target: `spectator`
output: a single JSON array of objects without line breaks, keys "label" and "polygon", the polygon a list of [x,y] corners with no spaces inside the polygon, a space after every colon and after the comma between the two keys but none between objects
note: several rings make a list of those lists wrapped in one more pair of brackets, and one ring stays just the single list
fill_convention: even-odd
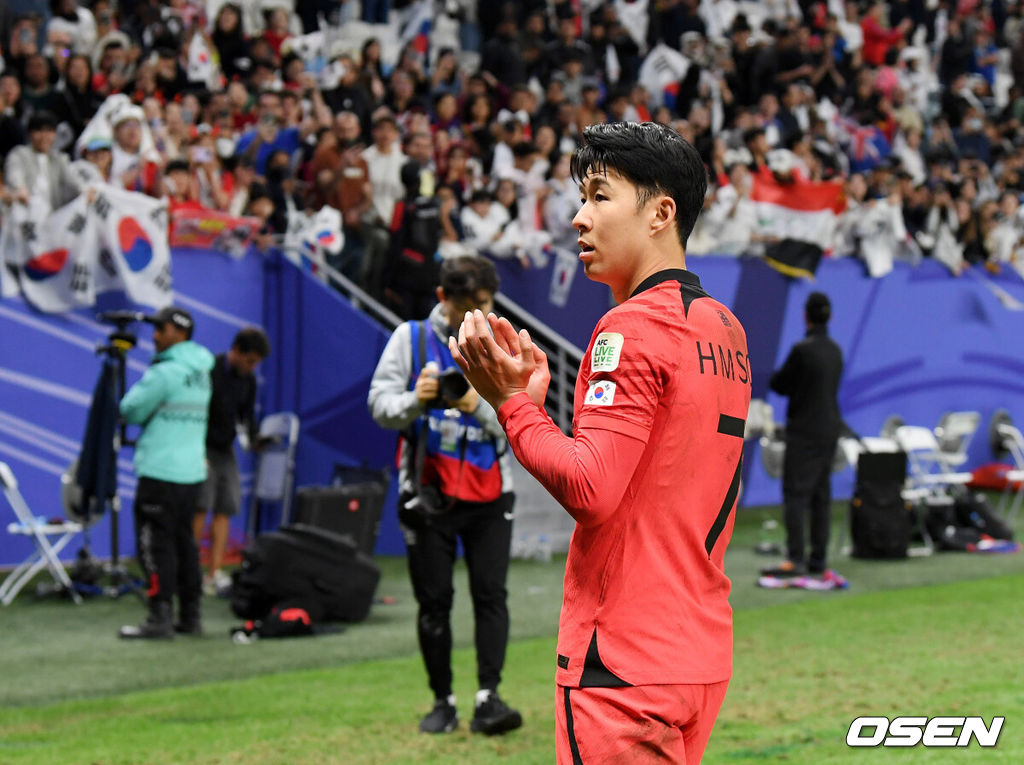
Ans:
[{"label": "spectator", "polygon": [[504,206],[494,202],[491,193],[485,189],[477,189],[471,196],[469,202],[459,214],[465,243],[479,253],[497,259],[516,257],[525,269],[530,266],[530,260],[525,252],[522,234],[518,222],[513,220]]},{"label": "spectator", "polygon": [[116,110],[110,119],[113,130],[113,159],[111,175],[127,189],[158,197],[158,178],[160,165],[152,151],[143,151],[143,126],[144,114],[138,106],[127,105]]},{"label": "spectator", "polygon": [[751,198],[752,182],[749,169],[740,162],[735,162],[728,170],[729,183],[717,189],[713,204],[706,214],[706,222],[709,227],[709,233],[715,243],[715,252],[732,255],[750,254],[753,243],[762,239],[757,230],[757,210]]},{"label": "spectator", "polygon": [[284,115],[280,95],[273,92],[259,93],[257,109],[257,127],[244,132],[239,138],[236,147],[236,154],[251,156],[258,175],[266,175],[267,159],[274,152],[283,150],[290,160],[299,148],[302,137],[299,127],[284,127],[283,122]]},{"label": "spectator", "polygon": [[70,127],[71,141],[69,145],[73,145],[101,105],[103,99],[92,89],[92,68],[88,56],[83,54],[74,54],[68,61],[64,81],[56,111],[59,121],[66,123]]},{"label": "spectator", "polygon": [[363,232],[363,219],[372,207],[372,188],[367,162],[362,155],[364,146],[360,139],[361,127],[357,116],[352,112],[342,112],[336,117],[337,159],[333,164],[334,169],[331,193],[327,202],[342,213],[343,229],[345,243],[335,268],[347,276],[358,281],[364,270],[363,257],[365,249],[365,238]]},{"label": "spectator", "polygon": [[374,144],[364,150],[362,156],[366,163],[371,187],[371,206],[364,217],[364,229],[366,236],[366,247],[364,255],[362,281],[369,293],[379,300],[383,295],[382,280],[388,249],[390,227],[394,214],[396,203],[405,195],[401,180],[401,168],[408,159],[401,150],[396,123],[390,113],[382,112],[374,118],[372,133]]},{"label": "spectator", "polygon": [[13,75],[2,75],[0,79],[0,162],[4,161],[11,150],[25,141],[25,134],[22,121],[23,109],[21,101],[21,91],[19,79]]},{"label": "spectator", "polygon": [[887,5],[881,0],[871,0],[866,14],[861,22],[861,29],[863,36],[863,59],[869,66],[878,67],[884,62],[887,52],[891,46],[899,46],[903,44],[905,35],[914,23],[908,18],[903,18],[894,29],[886,29],[886,21]]},{"label": "spectator", "polygon": [[434,196],[423,194],[423,175],[426,171],[418,161],[411,159],[402,166],[401,178],[405,192],[403,199],[397,203],[390,231],[388,264],[384,274],[385,302],[399,317],[408,320],[421,320],[431,311],[439,278],[437,254],[441,235],[439,203]]},{"label": "spectator", "polygon": [[253,65],[253,61],[249,43],[243,32],[240,7],[233,3],[225,3],[218,11],[214,19],[211,41],[219,56],[221,71],[229,81],[247,76]]},{"label": "spectator", "polygon": [[26,58],[21,100],[29,114],[39,111],[45,111],[55,115],[59,109],[61,100],[51,81],[51,68],[49,60],[39,52]]},{"label": "spectator", "polygon": [[359,121],[361,136],[369,136],[371,107],[372,99],[360,77],[360,71],[356,63],[351,56],[344,54],[337,58],[335,64],[340,68],[341,74],[340,79],[336,87],[323,93],[324,101],[334,114],[345,110],[354,113]]},{"label": "spectator", "polygon": [[71,163],[71,169],[77,174],[82,187],[95,183],[108,183],[110,179],[110,171],[112,160],[112,143],[110,137],[100,134],[87,138],[83,145],[82,152],[82,158]]},{"label": "spectator", "polygon": [[48,211],[55,210],[73,199],[81,192],[82,186],[78,176],[72,171],[68,157],[55,148],[57,122],[54,114],[44,111],[38,111],[29,118],[27,129],[30,144],[16,147],[7,155],[4,165],[4,182],[15,202],[26,205],[34,198]]}]

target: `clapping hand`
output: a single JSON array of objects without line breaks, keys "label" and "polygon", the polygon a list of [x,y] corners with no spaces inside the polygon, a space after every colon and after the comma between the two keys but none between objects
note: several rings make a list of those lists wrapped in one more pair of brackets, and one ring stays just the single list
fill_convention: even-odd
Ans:
[{"label": "clapping hand", "polygon": [[550,374],[545,353],[534,345],[526,329],[517,333],[506,318],[499,319],[492,313],[485,318],[480,309],[467,314],[460,328],[458,341],[449,338],[449,348],[455,361],[476,391],[496,409],[517,393],[525,392],[536,405],[543,406],[550,380]]}]

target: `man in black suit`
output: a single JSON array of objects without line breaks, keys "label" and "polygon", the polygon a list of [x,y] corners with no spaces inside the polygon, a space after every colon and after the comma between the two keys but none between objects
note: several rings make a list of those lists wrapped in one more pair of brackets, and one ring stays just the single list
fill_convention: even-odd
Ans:
[{"label": "man in black suit", "polygon": [[[829,298],[822,292],[812,292],[805,303],[806,336],[792,348],[782,368],[775,372],[769,382],[772,390],[789,398],[786,422],[786,448],[783,477],[784,515],[787,538],[787,559],[777,567],[763,570],[764,575],[790,576],[825,573],[830,527],[831,499],[831,467],[842,424],[837,395],[843,368],[843,357],[840,348],[828,335],[827,325],[832,313]],[[805,526],[808,516],[810,529],[810,551],[807,557]]]}]

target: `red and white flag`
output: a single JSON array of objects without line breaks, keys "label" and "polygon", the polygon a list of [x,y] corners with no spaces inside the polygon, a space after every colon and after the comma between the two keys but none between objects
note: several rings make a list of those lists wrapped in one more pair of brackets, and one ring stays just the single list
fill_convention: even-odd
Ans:
[{"label": "red and white flag", "polygon": [[837,217],[845,208],[845,199],[841,185],[837,183],[800,181],[783,185],[767,174],[754,174],[751,198],[756,208],[759,234],[814,244],[826,252],[831,248]]}]

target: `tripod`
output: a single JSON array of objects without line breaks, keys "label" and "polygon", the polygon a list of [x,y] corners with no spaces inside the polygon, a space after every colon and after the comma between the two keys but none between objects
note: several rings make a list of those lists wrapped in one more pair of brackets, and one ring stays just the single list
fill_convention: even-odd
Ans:
[{"label": "tripod", "polygon": [[[132,591],[143,600],[142,582],[131,577],[120,561],[119,544],[120,499],[117,490],[117,456],[122,445],[132,445],[127,437],[126,426],[118,417],[117,406],[126,389],[126,355],[137,343],[137,337],[128,330],[128,324],[139,319],[140,315],[133,312],[110,312],[99,317],[117,324],[117,329],[109,335],[107,344],[99,346],[96,352],[104,357],[103,367],[95,389],[75,481],[82,491],[80,508],[88,520],[101,515],[109,504],[111,512],[111,562],[103,569],[108,581],[107,586],[78,582],[75,587],[88,594],[101,594],[115,598]],[[87,552],[80,560],[80,565],[94,567]]]}]

